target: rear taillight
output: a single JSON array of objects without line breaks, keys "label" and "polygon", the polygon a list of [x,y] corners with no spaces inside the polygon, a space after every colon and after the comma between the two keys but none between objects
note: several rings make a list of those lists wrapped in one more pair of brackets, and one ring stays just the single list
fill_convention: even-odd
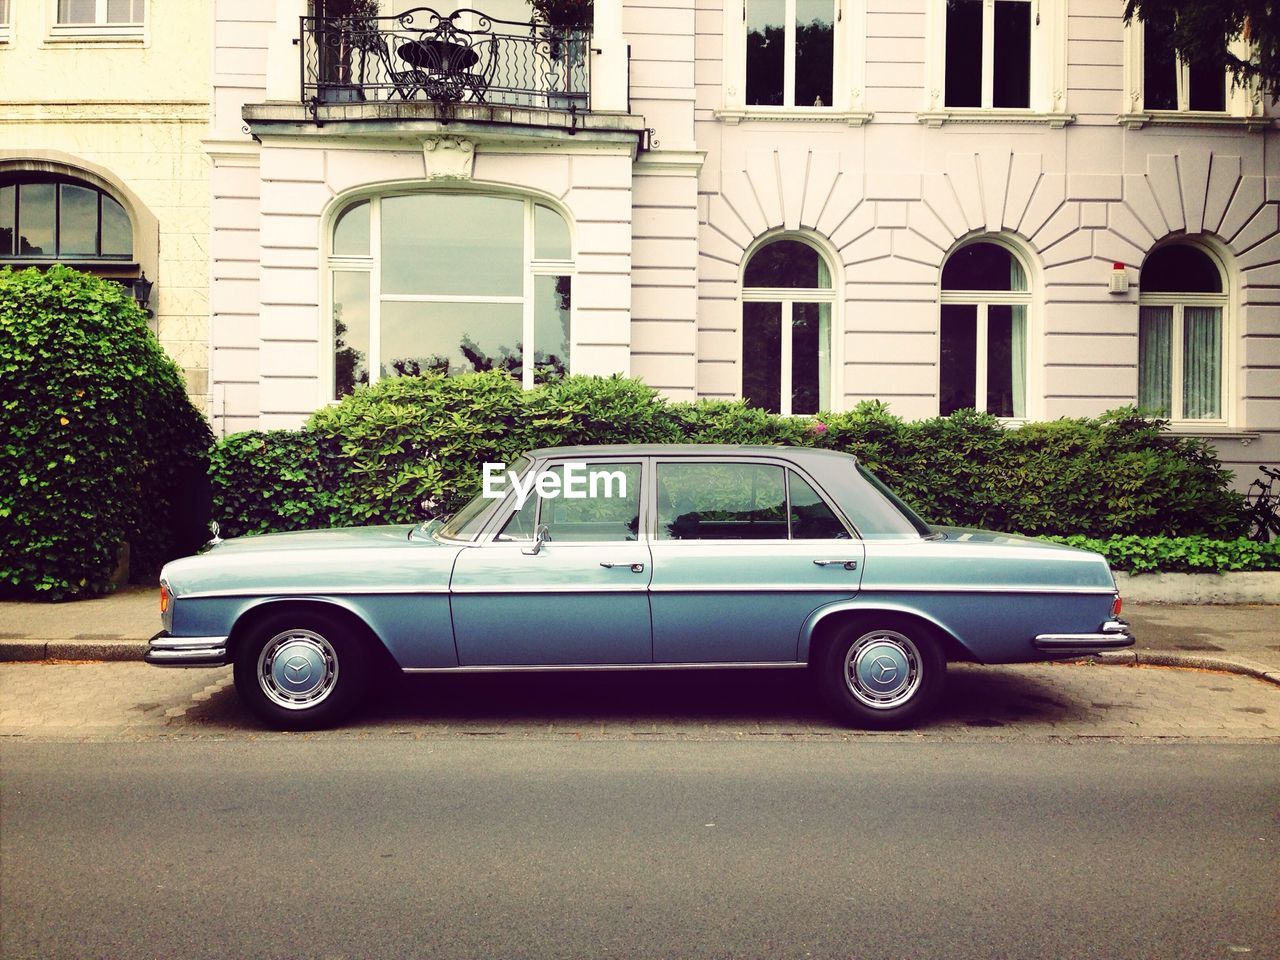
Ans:
[{"label": "rear taillight", "polygon": [[160,611],[162,615],[168,612],[170,601],[170,594],[167,585],[161,583],[160,588]]},{"label": "rear taillight", "polygon": [[1123,601],[1121,597],[1118,593],[1114,598],[1111,610],[1111,615],[1113,618],[1119,616],[1122,610]]}]

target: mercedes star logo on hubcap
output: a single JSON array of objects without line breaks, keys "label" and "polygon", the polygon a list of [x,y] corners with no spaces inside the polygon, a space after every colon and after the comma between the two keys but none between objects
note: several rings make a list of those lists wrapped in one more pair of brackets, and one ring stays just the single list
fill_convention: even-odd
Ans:
[{"label": "mercedes star logo on hubcap", "polygon": [[284,666],[285,678],[295,683],[303,682],[309,677],[311,670],[311,662],[302,656],[298,655],[287,660]]},{"label": "mercedes star logo on hubcap", "polygon": [[883,655],[876,658],[871,665],[871,676],[877,683],[884,684],[891,682],[897,677],[899,666],[889,657]]}]

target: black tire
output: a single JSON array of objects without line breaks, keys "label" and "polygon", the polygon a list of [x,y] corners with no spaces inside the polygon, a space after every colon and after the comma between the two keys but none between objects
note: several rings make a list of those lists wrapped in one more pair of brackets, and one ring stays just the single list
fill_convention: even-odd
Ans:
[{"label": "black tire", "polygon": [[233,671],[237,693],[248,709],[266,725],[279,730],[311,730],[336,725],[345,719],[362,702],[370,679],[370,657],[356,631],[340,620],[314,613],[286,611],[271,615],[257,623],[237,647]]},{"label": "black tire", "polygon": [[914,725],[936,706],[945,684],[946,659],[940,644],[931,630],[912,621],[888,617],[874,620],[868,619],[848,624],[822,650],[816,663],[818,685],[825,701],[839,720],[853,726],[876,729],[898,729]]}]

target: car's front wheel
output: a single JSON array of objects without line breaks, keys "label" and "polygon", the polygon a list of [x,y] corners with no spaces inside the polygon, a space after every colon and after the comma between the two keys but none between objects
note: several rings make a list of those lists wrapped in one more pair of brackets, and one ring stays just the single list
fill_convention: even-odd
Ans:
[{"label": "car's front wheel", "polygon": [[912,622],[889,620],[881,623],[862,622],[846,626],[825,648],[818,666],[818,679],[826,701],[840,719],[853,725],[881,729],[894,729],[909,726],[923,717],[939,700],[945,680],[946,660],[941,647],[930,631]]},{"label": "car's front wheel", "polygon": [[362,699],[369,680],[369,662],[354,632],[331,618],[311,614],[286,612],[268,617],[257,623],[239,646],[234,662],[234,676],[237,693],[245,704],[263,722],[277,729],[302,730],[331,726],[346,718]]}]

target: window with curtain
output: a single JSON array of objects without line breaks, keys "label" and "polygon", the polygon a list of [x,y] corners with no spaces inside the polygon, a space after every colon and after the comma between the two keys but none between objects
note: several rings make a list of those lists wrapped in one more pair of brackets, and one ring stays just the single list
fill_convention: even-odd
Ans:
[{"label": "window with curtain", "polygon": [[1030,104],[1032,6],[1030,0],[945,0],[945,61],[944,102],[947,107],[998,108],[1028,108]]},{"label": "window with curtain", "polygon": [[351,203],[334,221],[329,262],[334,352],[334,396],[339,397],[383,377],[430,372],[449,374],[496,369],[506,371],[528,388],[548,377],[569,373],[572,264],[568,224],[558,211],[531,199],[436,192],[378,196]]},{"label": "window with curtain", "polygon": [[960,409],[971,408],[1007,418],[1026,417],[1026,386],[1028,315],[1031,299],[1026,269],[1013,252],[1001,244],[985,241],[965,245],[953,253],[943,266],[940,323],[940,412],[943,416]]},{"label": "window with curtain", "polygon": [[1189,63],[1178,58],[1173,47],[1173,20],[1150,19],[1142,22],[1143,38],[1142,78],[1143,106],[1145,110],[1222,112],[1226,110],[1227,77],[1224,59]]},{"label": "window with curtain", "polygon": [[1175,244],[1153,250],[1144,263],[1140,274],[1138,406],[1173,421],[1224,421],[1224,375],[1226,288],[1222,269],[1206,251],[1188,244]]},{"label": "window with curtain", "polygon": [[63,25],[139,25],[143,23],[145,12],[145,0],[58,0],[57,8],[58,24]]},{"label": "window with curtain", "polygon": [[746,105],[754,106],[830,107],[833,101],[836,7],[834,0],[746,0]]},{"label": "window with curtain", "polygon": [[107,193],[89,184],[66,177],[30,172],[0,175],[0,261],[30,261],[38,265],[42,261],[131,261],[133,254],[133,233],[130,218],[120,203]]},{"label": "window with curtain", "polygon": [[754,253],[746,265],[743,281],[742,396],[750,405],[783,415],[812,414],[831,407],[831,379],[832,311],[835,297],[829,266],[817,249],[797,239],[779,239],[766,244]]}]

